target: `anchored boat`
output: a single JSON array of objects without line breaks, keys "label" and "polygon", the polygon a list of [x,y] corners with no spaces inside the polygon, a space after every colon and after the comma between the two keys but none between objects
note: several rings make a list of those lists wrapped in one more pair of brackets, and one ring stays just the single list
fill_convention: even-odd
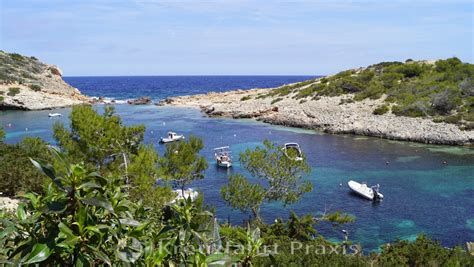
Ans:
[{"label": "anchored boat", "polygon": [[198,192],[191,188],[187,188],[189,189],[184,190],[184,192],[180,189],[173,190],[173,192],[177,194],[177,195],[174,199],[169,202],[169,204],[173,204],[181,200],[191,199],[191,201],[195,201],[197,198],[199,194]]},{"label": "anchored boat", "polygon": [[168,143],[176,141],[183,140],[185,139],[184,135],[179,135],[174,132],[168,132],[168,136],[166,137],[161,137],[160,142],[161,143]]},{"label": "anchored boat", "polygon": [[298,143],[285,143],[283,148],[285,155],[289,158],[293,160],[299,161],[303,160],[303,156],[302,152]]},{"label": "anchored boat", "polygon": [[354,192],[363,197],[367,199],[375,201],[383,198],[383,193],[382,195],[379,191],[380,186],[377,184],[376,186],[368,187],[367,184],[363,183],[359,183],[355,181],[351,180],[348,183],[349,188]]},{"label": "anchored boat", "polygon": [[63,115],[59,113],[50,113],[49,112],[48,117],[60,117]]},{"label": "anchored boat", "polygon": [[232,166],[232,161],[231,152],[229,146],[225,146],[223,147],[215,148],[214,151],[215,155],[215,159],[218,166],[228,168]]}]

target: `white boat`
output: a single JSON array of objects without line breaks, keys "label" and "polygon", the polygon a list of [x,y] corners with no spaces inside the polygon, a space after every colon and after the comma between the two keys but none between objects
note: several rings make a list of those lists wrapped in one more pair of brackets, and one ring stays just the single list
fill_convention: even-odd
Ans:
[{"label": "white boat", "polygon": [[289,158],[293,160],[299,161],[303,160],[303,155],[301,150],[299,144],[295,143],[285,143],[283,148],[285,155]]},{"label": "white boat", "polygon": [[228,145],[223,147],[215,148],[214,151],[215,155],[215,159],[218,166],[228,168],[232,166],[232,161],[231,152]]},{"label": "white boat", "polygon": [[160,142],[161,143],[167,143],[176,141],[183,140],[185,139],[184,135],[179,135],[174,132],[168,132],[168,136],[166,137],[161,137]]},{"label": "white boat", "polygon": [[60,117],[63,115],[59,113],[50,113],[49,112],[48,117]]},{"label": "white boat", "polygon": [[354,192],[363,197],[370,200],[375,200],[382,199],[384,195],[380,193],[379,190],[380,186],[377,184],[376,186],[368,187],[367,184],[363,183],[359,183],[355,181],[351,180],[348,183],[349,188]]},{"label": "white boat", "polygon": [[191,188],[184,190],[184,195],[183,192],[180,188],[172,191],[178,195],[175,198],[169,202],[169,204],[173,204],[181,200],[189,199],[190,197],[191,201],[195,201],[197,198],[199,194],[198,192]]}]

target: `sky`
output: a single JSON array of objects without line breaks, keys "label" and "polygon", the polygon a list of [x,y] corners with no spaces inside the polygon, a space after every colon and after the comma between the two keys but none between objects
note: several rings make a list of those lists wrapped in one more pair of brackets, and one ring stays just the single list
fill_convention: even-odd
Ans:
[{"label": "sky", "polygon": [[326,75],[350,68],[365,66],[383,61],[403,61],[407,59],[437,59],[455,56],[466,62],[474,63],[473,45],[474,41],[474,1],[395,0],[387,1],[311,1],[229,0],[225,1],[187,0],[164,1],[160,0],[29,0],[0,0],[0,49],[36,57],[47,63],[59,65],[66,76],[139,75]]}]

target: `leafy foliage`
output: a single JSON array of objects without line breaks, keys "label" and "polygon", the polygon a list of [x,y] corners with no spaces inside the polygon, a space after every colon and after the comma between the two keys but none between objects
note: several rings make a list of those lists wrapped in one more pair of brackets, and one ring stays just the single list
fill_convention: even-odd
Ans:
[{"label": "leafy foliage", "polygon": [[130,185],[132,199],[142,199],[147,207],[160,207],[172,198],[170,189],[154,185],[159,176],[158,163],[158,156],[154,148],[142,145],[145,129],[144,125],[132,126],[124,126],[119,116],[115,115],[113,107],[106,106],[102,115],[89,106],[74,106],[70,115],[70,130],[60,123],[53,125],[54,136],[61,149],[67,153],[68,157],[80,162],[84,162],[87,169],[92,170],[98,169],[102,175],[122,176],[125,183]]},{"label": "leafy foliage", "polygon": [[167,144],[164,156],[160,161],[160,168],[164,176],[168,179],[173,181],[184,191],[185,187],[193,181],[204,178],[203,171],[207,170],[208,164],[204,157],[198,155],[199,151],[204,147],[202,140],[193,136],[190,136],[189,141],[183,141]]},{"label": "leafy foliage", "polygon": [[[12,197],[22,192],[41,192],[44,179],[40,172],[30,164],[29,159],[31,157],[39,158],[45,160],[50,159],[50,156],[46,148],[47,146],[45,142],[38,138],[27,137],[18,144],[12,145],[4,143],[0,141],[0,191],[3,195]],[[3,138],[4,134],[0,128],[0,140]]]},{"label": "leafy foliage", "polygon": [[44,194],[29,193],[24,195],[25,204],[20,204],[14,218],[9,218],[2,215],[0,222],[2,233],[0,237],[0,260],[9,264],[33,264],[70,266],[113,265],[133,264],[140,265],[156,265],[195,264],[202,267],[217,260],[225,260],[225,255],[217,254],[216,238],[211,234],[214,226],[211,213],[200,210],[189,200],[183,201],[170,208],[170,217],[164,219],[165,224],[148,220],[146,212],[141,202],[133,202],[129,200],[121,178],[104,178],[95,172],[90,172],[81,164],[70,164],[64,155],[53,147],[52,151],[59,163],[64,164],[64,172],[59,172],[48,163],[32,160],[33,164],[52,180]]},{"label": "leafy foliage", "polygon": [[309,173],[310,168],[305,159],[301,160],[293,160],[291,155],[286,155],[282,149],[269,141],[265,140],[264,147],[258,147],[253,150],[248,149],[240,155],[240,160],[242,165],[253,177],[258,179],[261,183],[251,183],[246,177],[239,175],[230,177],[229,184],[221,188],[221,194],[223,198],[231,207],[242,210],[251,210],[256,219],[260,221],[259,208],[263,202],[282,201],[285,205],[297,202],[301,195],[312,190],[312,185],[309,181],[299,182],[305,173]]}]

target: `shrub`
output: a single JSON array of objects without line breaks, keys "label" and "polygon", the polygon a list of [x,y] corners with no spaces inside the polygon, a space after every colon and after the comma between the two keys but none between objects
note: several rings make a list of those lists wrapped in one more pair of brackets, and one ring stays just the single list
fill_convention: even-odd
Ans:
[{"label": "shrub", "polygon": [[392,111],[395,115],[411,117],[421,117],[426,115],[426,108],[424,104],[424,103],[419,101],[419,102],[412,103],[405,105],[396,105],[392,107]]},{"label": "shrub", "polygon": [[443,115],[449,114],[452,109],[453,109],[461,103],[461,99],[452,92],[453,91],[448,90],[444,90],[444,91],[433,96],[432,103],[432,107],[436,113]]},{"label": "shrub", "polygon": [[375,115],[381,115],[386,113],[391,109],[387,106],[389,105],[382,105],[378,107],[373,111],[374,116]]},{"label": "shrub", "polygon": [[375,72],[369,69],[367,69],[358,74],[358,80],[361,82],[365,83],[369,83],[375,75]]},{"label": "shrub", "polygon": [[16,87],[10,87],[9,90],[10,91],[6,94],[9,96],[13,96],[17,95],[20,91],[20,88]]},{"label": "shrub", "polygon": [[389,72],[385,73],[383,73],[380,77],[382,84],[385,88],[391,88],[395,87],[398,83],[403,77],[403,75],[399,73]]},{"label": "shrub", "polygon": [[240,101],[246,101],[251,99],[251,96],[245,96],[241,98]]},{"label": "shrub", "polygon": [[350,98],[342,98],[340,101],[339,105],[347,104],[349,103],[353,103],[355,102],[354,99]]},{"label": "shrub", "polygon": [[29,85],[29,88],[36,92],[41,91],[42,87],[40,85],[36,84],[33,84]]},{"label": "shrub", "polygon": [[410,78],[419,76],[423,71],[423,69],[421,65],[417,64],[404,64],[398,66],[394,69],[395,71],[404,75],[404,77]]},{"label": "shrub", "polygon": [[0,91],[0,95],[4,95],[6,93],[4,91]]},{"label": "shrub", "polygon": [[4,101],[4,97],[2,96],[0,96],[0,102],[3,102]]},{"label": "shrub", "polygon": [[30,163],[29,158],[31,157],[45,159],[49,159],[49,154],[47,153],[46,144],[40,138],[30,138],[28,137],[18,144],[13,145],[5,144],[0,142],[0,192],[7,196],[14,196],[21,192],[26,192],[30,191],[35,192],[41,192],[42,185],[44,181],[42,174]]},{"label": "shrub", "polygon": [[454,115],[448,116],[444,118],[444,122],[454,124],[458,124],[462,118],[461,115],[457,114],[458,115]]},{"label": "shrub", "polygon": [[274,104],[284,99],[282,98],[277,98],[273,100],[272,99],[271,104]]},{"label": "shrub", "polygon": [[440,72],[444,72],[449,71],[453,69],[459,65],[462,64],[461,60],[455,57],[451,58],[449,58],[445,60],[439,60],[435,62],[436,70],[436,71]]},{"label": "shrub", "polygon": [[15,53],[11,53],[10,56],[13,60],[18,61],[22,61],[24,59],[22,55]]}]

